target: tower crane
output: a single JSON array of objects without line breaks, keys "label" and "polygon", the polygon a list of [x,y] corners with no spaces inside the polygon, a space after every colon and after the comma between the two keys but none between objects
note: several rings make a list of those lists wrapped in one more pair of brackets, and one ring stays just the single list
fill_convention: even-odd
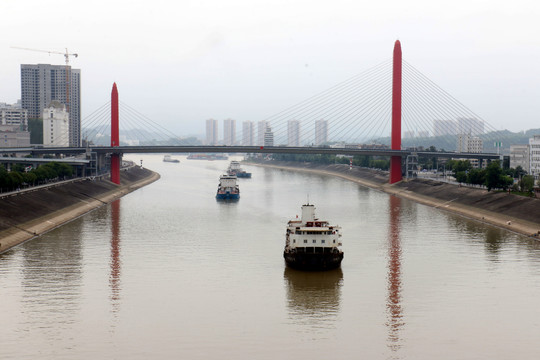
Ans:
[{"label": "tower crane", "polygon": [[70,108],[70,77],[71,79],[69,68],[69,56],[79,57],[77,53],[69,53],[67,47],[65,52],[53,51],[37,49],[26,48],[22,47],[18,47],[12,46],[11,48],[31,51],[42,52],[50,54],[59,54],[64,55],[66,65],[65,69],[66,85],[66,109],[69,114]]},{"label": "tower crane", "polygon": [[69,56],[74,56],[75,58],[79,56],[78,55],[77,53],[69,53],[67,47],[65,53],[64,52],[52,51],[38,49],[34,49],[21,47],[16,47],[12,46],[11,48],[25,50],[41,52],[48,53],[49,55],[52,54],[59,54],[64,55],[66,64],[66,66],[69,66]]}]

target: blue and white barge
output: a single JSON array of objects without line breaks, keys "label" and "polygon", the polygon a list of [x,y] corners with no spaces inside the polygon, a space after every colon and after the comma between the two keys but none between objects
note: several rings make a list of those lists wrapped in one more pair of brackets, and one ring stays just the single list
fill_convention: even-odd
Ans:
[{"label": "blue and white barge", "polygon": [[230,175],[221,175],[216,195],[216,199],[221,200],[236,200],[240,198],[240,192],[239,187],[237,184],[237,177],[234,175]]}]

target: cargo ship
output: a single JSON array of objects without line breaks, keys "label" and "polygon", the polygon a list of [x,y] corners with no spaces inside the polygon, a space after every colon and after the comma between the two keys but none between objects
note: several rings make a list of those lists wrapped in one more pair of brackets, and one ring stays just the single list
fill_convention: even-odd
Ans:
[{"label": "cargo ship", "polygon": [[233,175],[227,175],[221,175],[216,196],[216,200],[237,200],[240,196],[240,192],[239,187],[237,184],[237,177]]},{"label": "cargo ship", "polygon": [[163,159],[163,163],[164,162],[179,163],[180,161],[180,160],[172,158],[171,155],[165,155]]},{"label": "cargo ship", "polygon": [[231,162],[228,168],[227,173],[230,175],[235,175],[239,178],[251,178],[251,173],[245,171],[241,168],[240,163],[239,161],[231,161]]},{"label": "cargo ship", "polygon": [[228,156],[224,154],[210,153],[190,153],[187,157],[187,159],[192,160],[227,160]]},{"label": "cargo ship", "polygon": [[286,232],[286,241],[283,255],[287,266],[295,269],[304,270],[328,270],[340,267],[343,257],[343,252],[339,246],[342,246],[341,239],[341,227],[336,225],[332,225],[327,221],[321,220],[315,217],[315,209],[314,205],[309,203],[302,206],[302,214],[300,219],[297,218],[288,222]]}]

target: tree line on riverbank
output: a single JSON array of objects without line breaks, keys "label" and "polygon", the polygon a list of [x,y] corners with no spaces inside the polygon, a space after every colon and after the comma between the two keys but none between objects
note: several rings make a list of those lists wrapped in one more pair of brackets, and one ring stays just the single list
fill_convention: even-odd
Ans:
[{"label": "tree line on riverbank", "polygon": [[353,165],[356,166],[375,168],[388,171],[390,163],[388,159],[383,157],[373,156],[356,155],[351,158],[349,157],[339,156],[328,154],[273,154],[272,157],[274,160],[281,161],[309,162],[323,164],[349,164],[351,160]]},{"label": "tree line on riverbank", "polygon": [[51,163],[44,164],[34,169],[27,169],[24,165],[18,164],[14,164],[9,172],[8,172],[4,166],[0,164],[0,191],[13,191],[25,186],[33,186],[45,183],[52,180],[61,179],[72,176],[73,172],[73,168],[69,165],[56,162],[49,162]]},{"label": "tree line on riverbank", "polygon": [[[514,191],[526,194],[532,194],[534,183],[534,177],[528,174],[519,166],[515,169],[501,166],[500,160],[492,161],[484,168],[474,168],[469,160],[448,160],[439,167],[445,171],[451,171],[457,182],[462,183],[485,186],[487,190],[498,189],[506,190],[510,188]],[[389,170],[390,162],[388,158],[375,156],[356,155],[352,157],[339,156],[327,154],[273,154],[272,159],[280,161],[308,162],[322,164],[349,164],[351,161],[353,166],[357,166],[385,170]],[[422,159],[422,166],[426,166],[430,160],[436,163],[436,159],[427,159]],[[431,151],[437,151],[434,147]],[[516,183],[513,179],[519,179]]]},{"label": "tree line on riverbank", "polygon": [[[515,191],[532,194],[534,183],[534,177],[530,175],[519,166],[515,169],[502,167],[499,160],[491,161],[486,168],[474,168],[469,160],[449,160],[444,166],[444,168],[452,171],[456,180],[460,183],[465,183],[473,185],[481,185],[486,186],[487,190],[496,189],[501,189],[506,190],[510,188]],[[519,179],[517,183],[514,182],[514,179]]]}]

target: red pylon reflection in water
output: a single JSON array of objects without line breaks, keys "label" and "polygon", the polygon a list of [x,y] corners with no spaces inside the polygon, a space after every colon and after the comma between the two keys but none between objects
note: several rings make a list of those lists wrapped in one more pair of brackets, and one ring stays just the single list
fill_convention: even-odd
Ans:
[{"label": "red pylon reflection in water", "polygon": [[401,258],[402,252],[401,248],[400,231],[401,198],[390,196],[389,205],[389,217],[388,252],[389,261],[388,264],[388,291],[387,302],[388,320],[387,325],[389,328],[389,341],[388,346],[395,352],[400,346],[399,330],[404,326],[401,302]]},{"label": "red pylon reflection in water", "polygon": [[112,293],[111,298],[113,305],[118,304],[120,297],[120,274],[121,270],[120,249],[120,200],[117,200],[111,203],[111,251],[110,274],[110,278],[109,280]]}]

